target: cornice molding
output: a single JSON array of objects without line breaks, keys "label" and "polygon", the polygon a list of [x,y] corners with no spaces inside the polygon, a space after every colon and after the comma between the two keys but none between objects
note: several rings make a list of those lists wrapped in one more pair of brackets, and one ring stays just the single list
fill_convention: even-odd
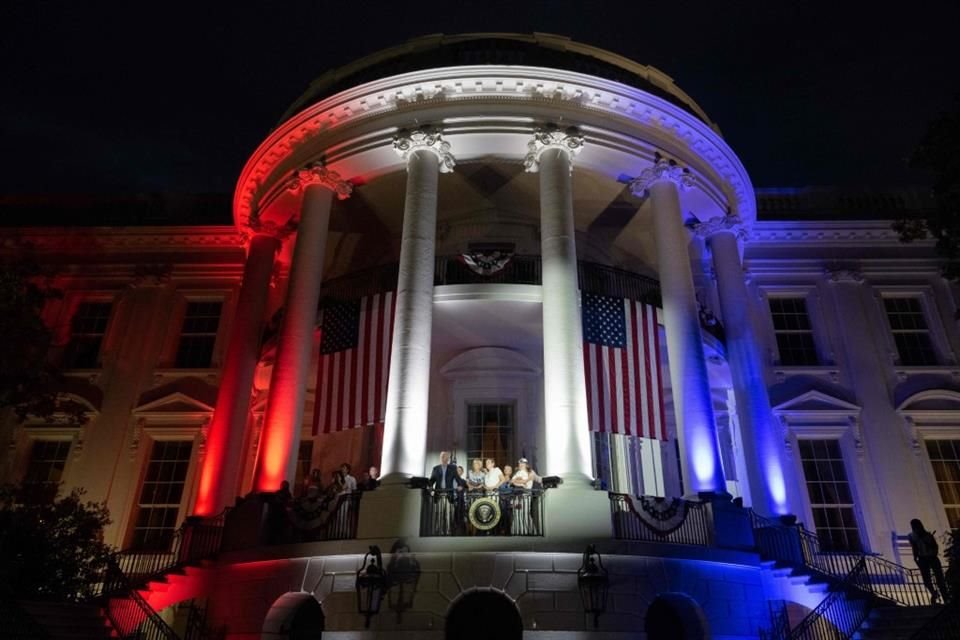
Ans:
[{"label": "cornice molding", "polygon": [[[234,215],[238,226],[245,226],[252,210],[285,174],[292,159],[322,153],[331,167],[349,166],[351,174],[361,168],[345,160],[375,144],[357,124],[393,114],[411,121],[413,113],[421,111],[432,120],[442,116],[442,108],[473,103],[517,107],[515,118],[518,122],[536,112],[550,110],[576,120],[578,111],[588,120],[603,122],[601,129],[652,143],[663,140],[687,162],[695,159],[709,169],[711,184],[722,190],[727,206],[746,220],[755,218],[756,205],[752,184],[740,160],[715,130],[687,111],[644,90],[594,76],[571,71],[529,66],[477,65],[422,70],[383,78],[348,89],[311,105],[276,128],[252,155],[240,176],[234,198]],[[397,125],[384,121],[385,128]]]},{"label": "cornice molding", "polygon": [[523,161],[525,172],[535,173],[539,171],[540,158],[543,152],[549,149],[559,149],[565,151],[570,159],[570,171],[572,172],[573,165],[572,160],[582,149],[584,145],[584,137],[576,127],[569,127],[562,129],[554,124],[550,124],[536,129],[532,138],[527,145],[527,153]]}]

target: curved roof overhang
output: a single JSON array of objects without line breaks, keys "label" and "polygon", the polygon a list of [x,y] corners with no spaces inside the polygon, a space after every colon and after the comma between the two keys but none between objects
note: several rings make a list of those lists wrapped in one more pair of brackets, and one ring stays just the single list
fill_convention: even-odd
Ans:
[{"label": "curved roof overhang", "polygon": [[522,162],[534,129],[548,122],[580,127],[587,142],[575,161],[575,171],[589,171],[624,182],[653,164],[656,153],[662,153],[689,168],[696,186],[683,194],[683,208],[701,220],[732,213],[751,223],[757,215],[753,188],[744,166],[718,133],[694,115],[655,95],[614,81],[570,71],[533,67],[483,65],[423,70],[375,80],[333,95],[299,112],[272,132],[249,159],[241,174],[234,197],[234,217],[239,229],[250,227],[251,217],[283,227],[298,211],[298,195],[288,188],[296,170],[318,160],[356,186],[405,167],[392,147],[393,137],[403,129],[428,124],[441,127],[458,163],[492,160]]}]

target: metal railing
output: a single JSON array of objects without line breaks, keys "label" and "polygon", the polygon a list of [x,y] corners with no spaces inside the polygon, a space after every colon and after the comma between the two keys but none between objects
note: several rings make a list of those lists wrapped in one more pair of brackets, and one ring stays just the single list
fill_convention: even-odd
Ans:
[{"label": "metal railing", "polygon": [[876,603],[876,599],[869,594],[867,569],[864,556],[862,556],[840,583],[788,634],[787,640],[848,640],[857,631],[870,614]]},{"label": "metal railing", "polygon": [[134,584],[142,584],[151,579],[183,566],[197,563],[213,556],[220,550],[227,510],[210,518],[189,518],[172,536],[168,545],[160,549],[130,549],[120,553],[117,562],[120,569]]},{"label": "metal railing", "polygon": [[313,541],[354,539],[356,535],[359,512],[359,504],[363,491],[338,495],[324,505],[321,500],[314,505],[310,498],[302,498],[294,501],[287,511],[287,518],[292,528],[291,533],[292,542],[308,542]]},{"label": "metal railing", "polygon": [[770,616],[770,628],[760,628],[759,633],[760,640],[786,640],[790,634],[788,611],[786,601],[782,600],[769,600],[768,605]]},{"label": "metal railing", "polygon": [[503,268],[489,275],[483,275],[475,272],[461,260],[459,256],[436,256],[434,282],[435,286],[462,284],[494,284],[499,283],[541,285],[541,256],[514,255]]},{"label": "metal railing", "polygon": [[713,545],[713,525],[708,503],[675,498],[671,499],[643,496],[636,499],[626,494],[609,493],[615,538],[625,540],[706,546]]},{"label": "metal railing", "polygon": [[755,541],[761,556],[789,566],[806,568],[833,581],[844,580],[862,562],[865,579],[857,583],[857,587],[872,595],[902,606],[922,606],[927,604],[929,597],[923,583],[922,576],[918,569],[904,567],[879,556],[865,553],[823,550],[819,538],[800,524],[789,525],[757,515],[751,511],[751,515]]},{"label": "metal railing", "polygon": [[118,564],[111,560],[108,565],[102,585],[102,604],[104,613],[115,631],[121,638],[134,638],[138,640],[180,640],[174,631],[159,615],[142,596],[133,582],[124,573]]},{"label": "metal railing", "polygon": [[[422,489],[420,530],[423,537],[463,536],[543,536],[543,489],[515,489],[510,492],[496,492]],[[471,519],[474,503],[483,499],[485,505],[493,506],[486,500],[490,498],[499,510],[499,518],[490,514],[479,518],[476,511]],[[495,524],[488,529],[487,516]]]},{"label": "metal railing", "polygon": [[910,640],[955,640],[958,636],[960,628],[960,605],[952,604],[945,607],[910,637]]}]

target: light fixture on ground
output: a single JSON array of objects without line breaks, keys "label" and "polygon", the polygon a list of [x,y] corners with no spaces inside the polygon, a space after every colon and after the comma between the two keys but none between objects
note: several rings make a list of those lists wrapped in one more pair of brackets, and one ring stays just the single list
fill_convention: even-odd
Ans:
[{"label": "light fixture on ground", "polygon": [[605,612],[608,598],[609,586],[609,578],[608,571],[604,568],[601,557],[597,552],[594,545],[588,545],[583,554],[583,561],[577,573],[579,589],[585,613],[593,615],[594,627],[598,626],[599,616]]},{"label": "light fixture on ground", "polygon": [[357,607],[358,613],[365,616],[367,629],[369,626],[371,617],[379,612],[387,581],[383,567],[382,554],[378,546],[374,545],[369,547],[369,551],[365,554],[361,568],[357,575],[356,581]]}]

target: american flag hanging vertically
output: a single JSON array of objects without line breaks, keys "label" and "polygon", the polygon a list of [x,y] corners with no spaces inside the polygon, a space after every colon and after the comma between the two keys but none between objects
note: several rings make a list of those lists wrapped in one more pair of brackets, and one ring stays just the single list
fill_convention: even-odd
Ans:
[{"label": "american flag hanging vertically", "polygon": [[582,308],[585,370],[589,424],[592,431],[660,439],[667,440],[664,416],[657,308],[641,302],[591,294],[582,294]]},{"label": "american flag hanging vertically", "polygon": [[313,434],[326,433],[381,423],[384,418],[396,296],[396,292],[385,292],[346,302],[337,302],[324,309],[322,323],[313,426]]}]

